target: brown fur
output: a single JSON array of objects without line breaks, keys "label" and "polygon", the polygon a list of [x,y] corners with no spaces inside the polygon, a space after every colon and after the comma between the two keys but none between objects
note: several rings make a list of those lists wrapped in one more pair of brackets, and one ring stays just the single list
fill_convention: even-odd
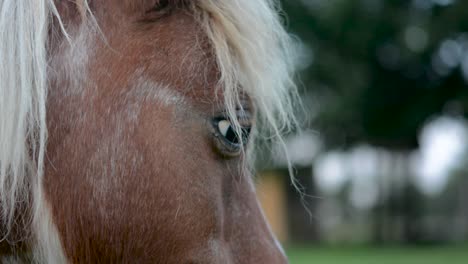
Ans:
[{"label": "brown fur", "polygon": [[[60,74],[74,67],[64,68],[68,46],[64,38],[55,38],[51,44],[52,63],[51,69],[57,73],[52,79],[48,105],[49,135],[45,178],[44,182],[47,198],[52,207],[53,220],[57,226],[66,255],[72,263],[285,263],[284,257],[279,251],[262,215],[256,199],[250,175],[241,169],[243,157],[225,158],[216,151],[210,120],[224,110],[216,87],[218,73],[206,39],[190,10],[179,7],[159,17],[145,13],[155,4],[154,0],[97,0],[89,3],[107,42],[94,32],[88,41],[91,56],[87,62],[86,80],[78,82],[70,80],[74,73]],[[148,85],[138,85],[139,78],[155,85],[152,89],[160,89],[162,84],[185,98],[185,104],[166,104],[149,96]],[[72,37],[79,32],[79,8],[72,2],[60,1],[59,9]]]}]

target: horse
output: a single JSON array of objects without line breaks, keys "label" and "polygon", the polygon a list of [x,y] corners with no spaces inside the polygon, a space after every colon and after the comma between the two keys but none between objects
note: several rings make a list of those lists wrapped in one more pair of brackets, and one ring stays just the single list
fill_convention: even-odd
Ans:
[{"label": "horse", "polygon": [[253,175],[255,155],[259,142],[282,142],[283,134],[297,126],[294,110],[298,95],[294,80],[295,40],[285,30],[279,2],[269,0],[0,0],[0,257],[3,263],[287,263],[287,258],[268,225],[256,198]]}]

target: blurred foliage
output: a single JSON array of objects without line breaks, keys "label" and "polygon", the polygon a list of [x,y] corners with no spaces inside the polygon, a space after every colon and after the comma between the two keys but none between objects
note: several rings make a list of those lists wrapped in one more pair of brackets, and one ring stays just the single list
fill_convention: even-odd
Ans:
[{"label": "blurred foliage", "polygon": [[306,103],[311,109],[310,127],[318,129],[329,148],[349,147],[357,143],[365,142],[393,149],[412,149],[418,147],[417,135],[425,122],[431,117],[441,113],[468,116],[468,92],[465,79],[468,79],[468,34],[463,32],[468,32],[468,1],[455,0],[283,0],[283,7],[288,19],[288,28],[303,41],[301,78],[304,84]]}]

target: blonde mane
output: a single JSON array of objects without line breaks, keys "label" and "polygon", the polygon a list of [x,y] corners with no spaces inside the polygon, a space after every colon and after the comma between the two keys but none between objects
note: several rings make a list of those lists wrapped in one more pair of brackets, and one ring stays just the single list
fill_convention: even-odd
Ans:
[{"label": "blonde mane", "polygon": [[[7,237],[14,224],[14,219],[19,207],[24,208],[31,200],[29,194],[33,192],[41,196],[40,186],[42,180],[45,148],[47,135],[46,124],[47,68],[46,45],[49,26],[50,14],[56,11],[52,0],[35,1],[31,0],[1,0],[0,5],[0,66],[0,203],[1,222],[4,232],[3,236]],[[37,197],[32,197],[32,201],[38,201]]]},{"label": "blonde mane", "polygon": [[[278,144],[284,148],[283,135],[298,127],[298,122],[294,111],[300,104],[297,88],[294,81],[294,77],[296,62],[296,46],[292,37],[285,31],[280,18],[281,11],[279,1],[273,0],[262,0],[258,1],[242,0],[219,1],[215,0],[200,0],[194,2],[199,11],[199,19],[212,43],[221,75],[219,87],[224,90],[225,104],[229,114],[239,134],[241,129],[236,117],[236,108],[241,105],[239,96],[241,92],[247,93],[253,101],[257,111],[259,125],[255,134]],[[254,157],[253,151],[247,151],[249,163],[253,163]]]},{"label": "blonde mane", "polygon": [[[47,136],[46,111],[46,103],[48,87],[47,72],[47,50],[48,36],[52,17],[58,18],[58,24],[63,32],[63,27],[53,0],[0,0],[0,144],[0,219],[1,241],[6,240],[13,245],[17,240],[34,242],[33,251],[29,261],[37,263],[53,263],[64,259],[60,252],[52,252],[60,247],[48,214],[48,210],[43,194],[42,186]],[[10,262],[15,261],[16,257],[1,256],[0,261]],[[24,215],[20,216],[24,210],[31,212],[29,219]]]},{"label": "blonde mane", "polygon": [[[47,136],[46,117],[46,104],[48,85],[47,69],[48,65],[47,50],[48,35],[54,16],[66,36],[53,0],[0,0],[0,175],[0,215],[1,235],[5,240],[14,228],[25,228],[23,223],[15,223],[16,214],[24,209],[31,209],[32,217],[25,226],[33,225],[33,236],[42,241],[38,236],[48,236],[38,229],[38,219],[44,216],[46,208],[42,187]],[[282,142],[282,134],[291,130],[297,123],[293,110],[297,101],[297,92],[293,80],[295,51],[292,39],[283,28],[279,14],[279,6],[275,0],[199,0],[190,2],[199,20],[212,44],[220,73],[220,87],[224,90],[225,100],[229,115],[239,131],[241,126],[236,122],[236,109],[239,104],[239,95],[241,91],[247,93],[254,103],[258,111],[259,121],[263,128],[259,133],[278,142]],[[87,1],[81,0],[83,6],[87,9]]]}]

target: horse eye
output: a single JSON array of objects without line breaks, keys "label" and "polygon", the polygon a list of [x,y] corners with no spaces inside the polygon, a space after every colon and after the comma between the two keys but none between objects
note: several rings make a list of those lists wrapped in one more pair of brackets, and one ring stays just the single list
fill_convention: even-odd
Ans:
[{"label": "horse eye", "polygon": [[229,142],[233,144],[239,144],[240,140],[240,139],[234,130],[232,126],[230,121],[226,120],[220,120],[218,123],[218,130],[223,137]]},{"label": "horse eye", "polygon": [[239,135],[235,130],[232,124],[229,120],[221,118],[216,121],[216,127],[220,135],[221,135],[223,139],[226,143],[230,144],[230,147],[241,148],[241,143],[245,145],[248,141],[250,134],[251,128],[250,126],[242,127],[241,130],[241,134],[243,135]]}]

